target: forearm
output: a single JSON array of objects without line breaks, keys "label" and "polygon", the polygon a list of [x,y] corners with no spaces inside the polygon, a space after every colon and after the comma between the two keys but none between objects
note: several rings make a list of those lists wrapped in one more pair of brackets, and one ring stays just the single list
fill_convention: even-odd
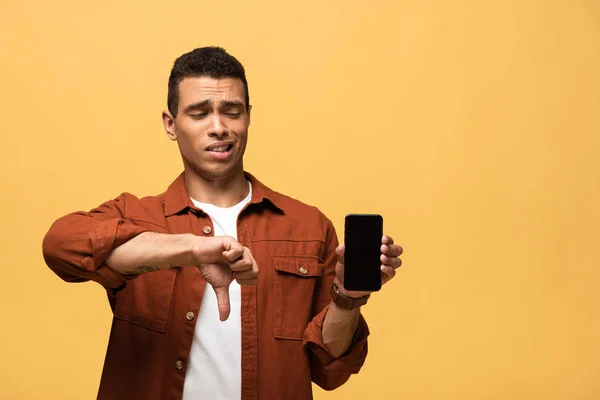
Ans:
[{"label": "forearm", "polygon": [[328,309],[327,313],[323,322],[322,335],[324,345],[334,358],[338,358],[346,352],[350,346],[358,325],[360,313],[360,308],[349,310],[344,309],[331,302]]},{"label": "forearm", "polygon": [[168,234],[149,232],[144,232],[116,248],[111,253],[107,259],[106,264],[113,269],[123,274],[137,274],[156,271],[177,266],[186,265],[193,265],[197,262],[194,256],[194,246],[197,242],[199,238],[192,234]]}]

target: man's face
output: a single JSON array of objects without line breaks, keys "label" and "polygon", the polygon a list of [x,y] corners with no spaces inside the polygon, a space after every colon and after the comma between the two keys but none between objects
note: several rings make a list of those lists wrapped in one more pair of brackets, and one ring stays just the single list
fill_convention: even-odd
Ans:
[{"label": "man's face", "polygon": [[208,180],[220,180],[227,179],[243,171],[243,156],[246,146],[250,116],[244,101],[245,89],[241,80],[232,78],[215,79],[208,77],[188,77],[179,82],[179,103],[177,117],[173,118],[168,112],[163,112],[163,121],[169,137],[177,141],[186,169]]}]

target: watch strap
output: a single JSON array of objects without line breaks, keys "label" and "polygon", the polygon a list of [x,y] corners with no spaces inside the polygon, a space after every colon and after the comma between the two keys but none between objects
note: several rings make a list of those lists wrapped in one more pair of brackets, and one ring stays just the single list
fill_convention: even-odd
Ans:
[{"label": "watch strap", "polygon": [[359,298],[354,298],[347,296],[340,292],[339,288],[334,282],[331,289],[331,296],[334,303],[344,309],[351,310],[366,304],[370,296],[371,295],[367,295]]}]

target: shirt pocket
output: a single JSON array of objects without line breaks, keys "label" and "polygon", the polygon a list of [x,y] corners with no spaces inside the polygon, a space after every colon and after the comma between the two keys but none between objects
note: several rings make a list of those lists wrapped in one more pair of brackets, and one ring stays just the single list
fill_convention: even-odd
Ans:
[{"label": "shirt pocket", "polygon": [[175,269],[167,269],[143,274],[127,282],[126,287],[116,295],[116,300],[114,308],[114,317],[159,332],[165,332],[169,314],[177,270]]},{"label": "shirt pocket", "polygon": [[273,281],[273,317],[274,337],[284,339],[302,340],[306,328],[312,317],[312,306],[314,291],[317,284],[323,273],[324,266],[317,257],[309,256],[277,256],[271,255],[274,266],[275,275]]}]

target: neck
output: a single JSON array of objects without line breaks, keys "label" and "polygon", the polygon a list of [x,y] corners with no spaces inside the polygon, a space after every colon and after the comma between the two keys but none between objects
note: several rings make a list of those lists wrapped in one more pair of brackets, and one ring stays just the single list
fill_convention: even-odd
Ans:
[{"label": "neck", "polygon": [[249,186],[242,170],[235,174],[229,177],[217,179],[212,179],[198,175],[186,169],[185,174],[185,185],[190,197],[199,202],[212,204],[218,207],[225,208],[231,207],[242,201],[249,194]]}]

